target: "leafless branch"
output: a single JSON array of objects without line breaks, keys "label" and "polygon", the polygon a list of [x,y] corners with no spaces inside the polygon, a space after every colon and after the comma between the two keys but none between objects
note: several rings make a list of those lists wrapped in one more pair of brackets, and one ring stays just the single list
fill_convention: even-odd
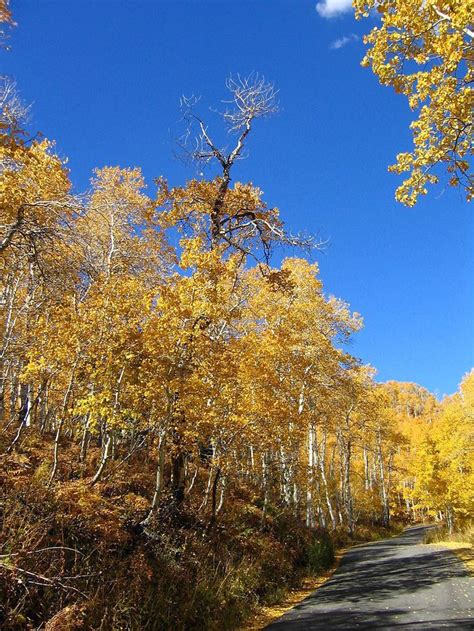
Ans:
[{"label": "leafless branch", "polygon": [[279,108],[277,97],[278,91],[273,84],[257,73],[253,73],[246,77],[241,77],[238,73],[236,77],[230,76],[226,81],[226,86],[231,94],[231,98],[223,102],[230,106],[221,114],[228,125],[230,132],[239,131],[246,128],[249,122],[257,118],[267,117],[278,112]]},{"label": "leafless branch", "polygon": [[13,135],[21,133],[22,125],[27,122],[31,106],[26,106],[19,97],[16,83],[12,78],[6,75],[0,75],[0,133]]},{"label": "leafless branch", "polygon": [[[277,91],[272,83],[256,73],[252,73],[249,77],[231,76],[226,80],[226,87],[230,93],[230,98],[222,101],[227,107],[223,112],[219,112],[223,119],[229,133],[237,133],[238,137],[234,147],[230,150],[225,147],[219,147],[214,141],[205,122],[195,111],[200,99],[194,95],[188,97],[182,96],[180,100],[180,106],[186,126],[185,132],[178,141],[184,155],[196,162],[205,165],[216,159],[224,171],[229,171],[234,162],[241,157],[246,139],[251,130],[253,121],[258,118],[263,118],[278,112]],[[197,132],[193,131],[197,126]]]},{"label": "leafless branch", "polygon": [[61,581],[67,578],[69,580],[82,578],[82,575],[66,577],[53,577],[51,578],[35,572],[29,571],[17,566],[11,566],[0,561],[0,565],[3,569],[13,573],[21,573],[29,583],[44,587],[60,588],[65,591],[72,591],[80,595],[85,598],[88,596],[83,592],[69,584],[65,584]]}]

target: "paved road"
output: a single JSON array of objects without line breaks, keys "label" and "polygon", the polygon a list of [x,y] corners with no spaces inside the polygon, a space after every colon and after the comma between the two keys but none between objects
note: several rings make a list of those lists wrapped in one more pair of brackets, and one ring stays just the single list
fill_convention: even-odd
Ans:
[{"label": "paved road", "polygon": [[338,569],[327,583],[277,621],[267,627],[268,631],[325,631],[361,629],[415,630],[447,628],[461,630],[474,629],[474,578],[470,576],[464,564],[449,550],[436,547],[419,545],[423,540],[427,527],[411,527],[395,538],[381,541],[354,548],[344,556]]}]

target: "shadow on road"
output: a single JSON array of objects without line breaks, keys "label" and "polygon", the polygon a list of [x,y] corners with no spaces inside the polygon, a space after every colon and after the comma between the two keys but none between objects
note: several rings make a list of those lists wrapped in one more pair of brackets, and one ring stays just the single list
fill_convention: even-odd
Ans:
[{"label": "shadow on road", "polygon": [[[345,555],[338,570],[326,584],[281,619],[266,628],[273,630],[323,630],[370,628],[386,629],[395,627],[437,629],[443,628],[474,629],[474,620],[464,611],[451,611],[449,602],[441,604],[431,589],[452,583],[453,579],[468,577],[468,571],[451,552],[417,545],[422,542],[426,527],[417,527],[408,530],[398,537],[354,548]],[[417,609],[423,621],[416,622],[416,613]]]}]

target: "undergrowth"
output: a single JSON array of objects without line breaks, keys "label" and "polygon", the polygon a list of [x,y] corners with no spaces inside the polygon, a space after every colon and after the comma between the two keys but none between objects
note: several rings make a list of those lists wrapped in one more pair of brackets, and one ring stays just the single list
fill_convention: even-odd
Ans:
[{"label": "undergrowth", "polygon": [[464,524],[450,533],[447,527],[443,526],[429,530],[425,538],[425,543],[437,543],[446,542],[465,543],[474,546],[474,523],[467,523],[469,524]]},{"label": "undergrowth", "polygon": [[325,531],[307,529],[294,515],[271,506],[263,523],[261,509],[255,506],[247,488],[234,491],[218,521],[212,524],[191,498],[180,508],[165,494],[160,509],[145,529],[140,524],[146,515],[153,486],[154,461],[140,463],[141,474],[136,476],[133,459],[128,463],[128,470],[91,488],[67,463],[76,459],[64,452],[62,460],[61,482],[48,488],[49,457],[40,438],[32,436],[21,452],[1,456],[0,468],[0,628],[6,630],[43,629],[47,631],[104,630],[233,630],[258,606],[277,602],[288,588],[297,585],[307,574],[320,572],[334,560],[334,543]]},{"label": "undergrowth", "polygon": [[451,549],[465,565],[470,574],[474,576],[474,526],[471,521],[470,523],[461,524],[451,533],[447,527],[440,527],[431,529],[427,534],[424,541],[427,544],[437,544]]}]

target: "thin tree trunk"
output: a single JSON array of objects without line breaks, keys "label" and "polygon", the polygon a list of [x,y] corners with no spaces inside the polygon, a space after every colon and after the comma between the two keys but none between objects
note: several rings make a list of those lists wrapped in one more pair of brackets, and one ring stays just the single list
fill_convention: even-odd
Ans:
[{"label": "thin tree trunk", "polygon": [[325,463],[326,457],[327,435],[327,429],[325,428],[323,435],[323,439],[321,442],[321,452],[318,459],[319,463],[321,478],[323,485],[326,503],[329,515],[331,521],[332,529],[335,529],[337,524],[334,510],[329,492],[328,482],[326,475],[326,467]]},{"label": "thin tree trunk", "polygon": [[156,473],[154,494],[148,515],[142,522],[142,526],[148,525],[160,501],[164,485],[164,471],[166,447],[166,435],[165,431],[162,431],[159,436],[158,453],[158,461]]},{"label": "thin tree trunk", "polygon": [[216,469],[212,486],[212,503],[211,518],[211,522],[214,522],[216,518],[217,502],[217,494],[218,486],[221,475],[221,470],[218,466]]},{"label": "thin tree trunk", "polygon": [[193,488],[197,479],[198,474],[199,470],[199,467],[196,465],[194,473],[189,485],[189,486],[186,492],[187,494],[188,495],[189,495]]},{"label": "thin tree trunk", "polygon": [[105,443],[103,448],[102,453],[100,464],[90,484],[91,487],[95,485],[99,480],[102,474],[110,455],[110,451],[112,439],[111,433],[106,430],[106,434]]},{"label": "thin tree trunk", "polygon": [[386,484],[384,463],[383,461],[382,446],[381,431],[379,430],[377,434],[378,462],[379,462],[380,489],[382,505],[382,523],[385,527],[389,527],[390,515],[390,511],[388,495]]},{"label": "thin tree trunk", "polygon": [[20,403],[20,408],[18,414],[19,425],[15,436],[7,451],[10,452],[14,449],[20,438],[23,430],[27,425],[29,413],[30,412],[29,403],[29,384],[18,384]]},{"label": "thin tree trunk", "polygon": [[[111,454],[111,449],[113,446],[113,431],[108,431],[105,427],[105,446],[103,447],[101,461],[99,467],[90,484],[90,486],[94,486],[98,482],[109,459]],[[121,385],[125,370],[125,366],[123,366],[118,377],[116,387],[114,405],[113,407],[114,411],[118,410]]]},{"label": "thin tree trunk", "polygon": [[89,414],[87,414],[84,425],[84,428],[81,442],[80,457],[79,456],[80,463],[84,463],[86,459],[88,446],[90,437],[89,424],[90,420],[89,418]]},{"label": "thin tree trunk", "polygon": [[268,484],[269,480],[268,479],[268,473],[267,454],[265,451],[262,456],[262,468],[263,490],[264,495],[263,497],[262,516],[261,521],[262,519],[262,524],[265,522],[268,505],[268,497],[269,493]]},{"label": "thin tree trunk", "polygon": [[281,492],[283,500],[286,506],[290,506],[291,502],[291,496],[289,474],[289,468],[287,462],[287,458],[285,450],[282,444],[280,447],[280,456],[281,478]]},{"label": "thin tree trunk", "polygon": [[346,515],[349,534],[353,535],[354,525],[353,502],[351,483],[351,438],[346,439],[341,431],[339,434],[339,439],[341,458],[341,494],[344,507],[344,511]]},{"label": "thin tree trunk", "polygon": [[306,524],[308,528],[314,528],[314,516],[313,495],[314,473],[314,449],[315,435],[314,425],[310,424],[308,428],[308,456],[307,479],[306,508]]},{"label": "thin tree trunk", "polygon": [[56,473],[58,465],[58,459],[59,443],[61,431],[63,426],[67,408],[68,403],[74,380],[75,372],[77,361],[73,368],[70,379],[63,399],[63,403],[61,412],[61,416],[60,420],[58,424],[54,442],[53,457],[53,465],[50,476],[47,486],[49,487],[51,485]]},{"label": "thin tree trunk", "polygon": [[365,490],[369,490],[371,487],[371,483],[369,475],[369,457],[367,448],[365,444],[363,446],[364,474],[364,478]]},{"label": "thin tree trunk", "polygon": [[58,463],[59,440],[64,420],[62,416],[59,422],[57,428],[54,441],[53,456],[53,464],[50,476],[46,487],[50,487],[55,476],[57,471]]},{"label": "thin tree trunk", "polygon": [[204,496],[203,500],[200,506],[199,505],[199,510],[202,510],[207,504],[211,489],[213,476],[213,470],[210,466],[208,479]]},{"label": "thin tree trunk", "polygon": [[225,492],[226,486],[227,481],[226,476],[221,475],[220,496],[219,503],[217,507],[216,512],[218,513],[222,510],[224,503]]}]

